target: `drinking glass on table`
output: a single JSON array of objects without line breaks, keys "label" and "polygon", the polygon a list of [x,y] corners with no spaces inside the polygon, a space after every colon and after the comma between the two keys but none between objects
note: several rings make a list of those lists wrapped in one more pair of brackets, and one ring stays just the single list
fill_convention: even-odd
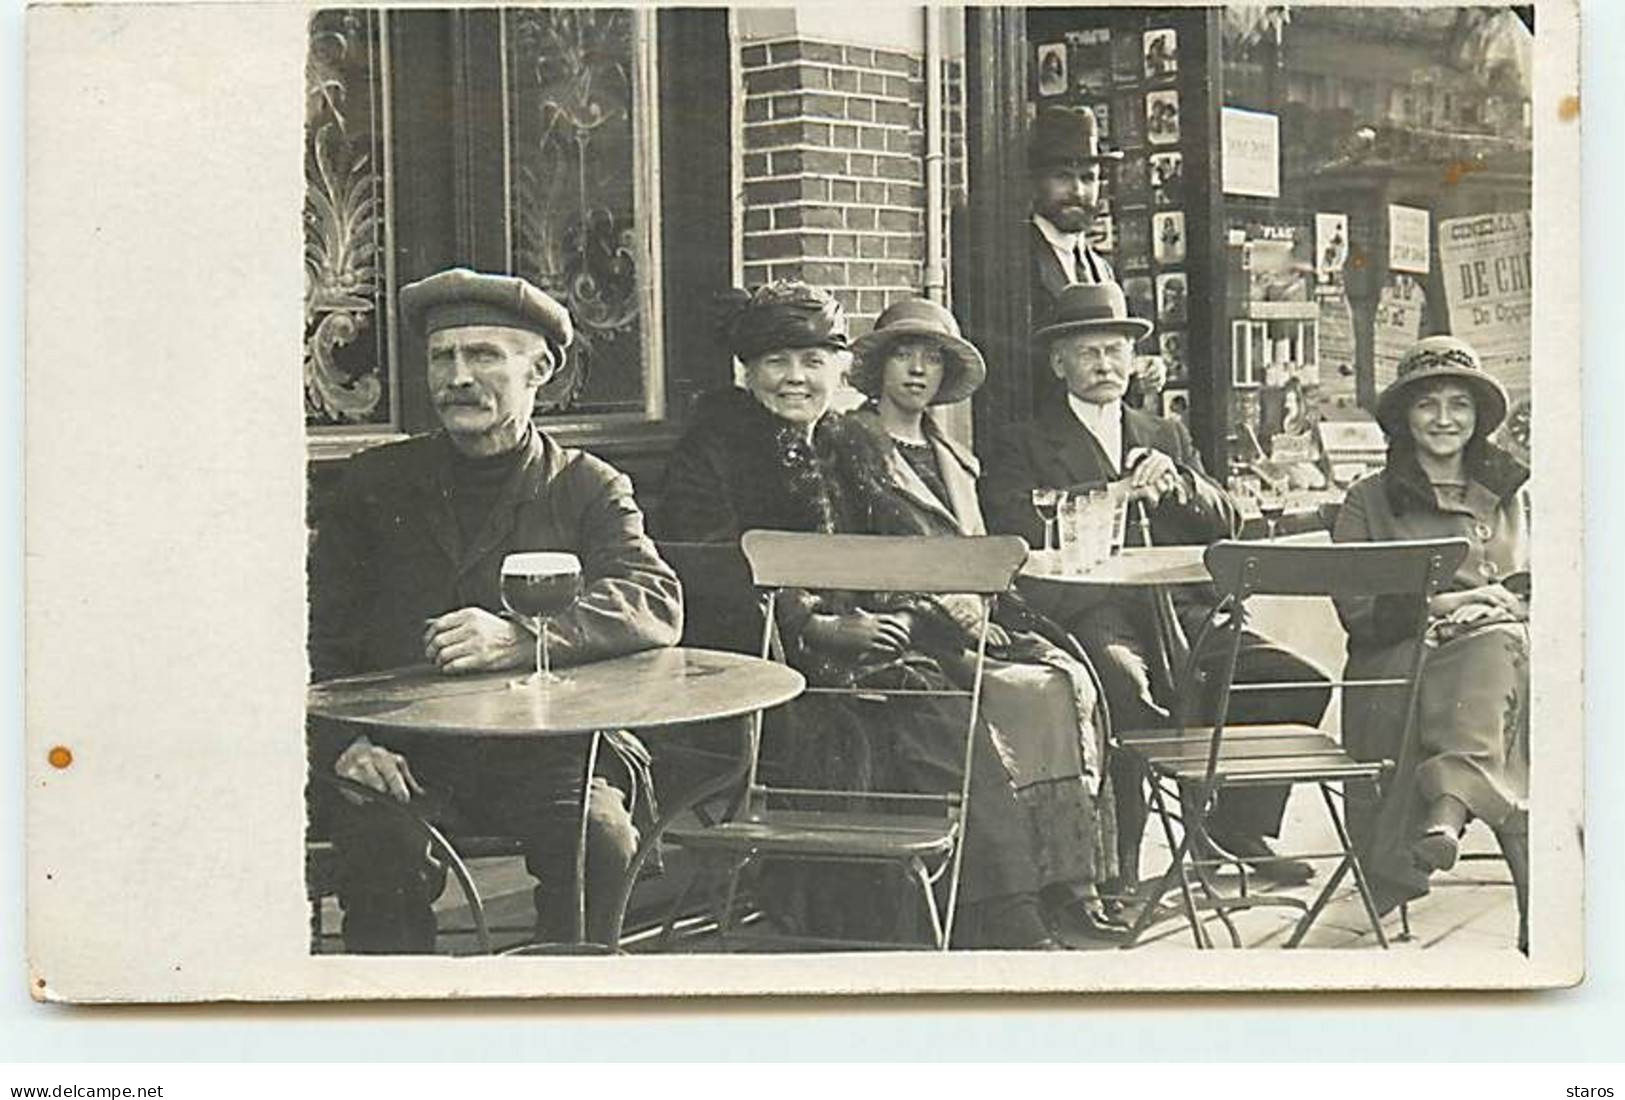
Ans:
[{"label": "drinking glass on table", "polygon": [[582,586],[580,561],[573,553],[548,551],[508,554],[502,563],[500,592],[503,604],[512,614],[533,623],[536,637],[536,673],[511,682],[512,687],[538,686],[558,682],[560,678],[551,673],[546,633],[547,620],[570,609],[580,597]]},{"label": "drinking glass on table", "polygon": [[1267,537],[1269,541],[1275,541],[1278,522],[1286,510],[1287,498],[1285,491],[1279,486],[1267,481],[1261,481],[1257,496],[1258,506],[1267,526]]},{"label": "drinking glass on table", "polygon": [[1057,548],[1058,542],[1055,533],[1062,493],[1059,489],[1041,487],[1031,490],[1031,497],[1033,505],[1044,525],[1043,536],[1044,543],[1043,550],[1047,552]]}]

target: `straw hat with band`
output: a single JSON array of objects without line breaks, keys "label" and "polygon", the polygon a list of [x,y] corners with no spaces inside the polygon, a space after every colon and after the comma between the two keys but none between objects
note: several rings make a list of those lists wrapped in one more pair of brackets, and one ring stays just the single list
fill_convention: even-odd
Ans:
[{"label": "straw hat with band", "polygon": [[900,343],[914,341],[925,342],[939,349],[944,357],[944,377],[930,404],[950,404],[969,398],[985,380],[987,373],[985,361],[977,348],[962,337],[958,323],[949,310],[927,299],[909,299],[893,303],[880,315],[871,331],[857,339],[853,345],[854,363],[848,379],[853,387],[871,397],[878,397],[882,388],[885,365],[890,351]]},{"label": "straw hat with band", "polygon": [[1100,151],[1096,119],[1090,110],[1046,106],[1038,112],[1031,127],[1028,148],[1030,169],[1036,173],[1051,168],[1117,161],[1125,157],[1121,150]]},{"label": "straw hat with band", "polygon": [[1479,435],[1488,435],[1505,420],[1508,400],[1503,386],[1485,371],[1475,350],[1464,341],[1449,335],[1437,335],[1424,338],[1411,346],[1399,361],[1395,380],[1382,391],[1377,400],[1377,420],[1389,435],[1405,432],[1407,411],[1416,394],[1427,383],[1442,379],[1460,382],[1474,394]]},{"label": "straw hat with band", "polygon": [[1114,281],[1095,284],[1075,284],[1065,287],[1057,297],[1054,311],[1050,322],[1033,333],[1034,345],[1044,346],[1057,337],[1076,333],[1101,331],[1121,333],[1132,342],[1150,333],[1153,327],[1149,321],[1128,315],[1126,301],[1120,287]]}]

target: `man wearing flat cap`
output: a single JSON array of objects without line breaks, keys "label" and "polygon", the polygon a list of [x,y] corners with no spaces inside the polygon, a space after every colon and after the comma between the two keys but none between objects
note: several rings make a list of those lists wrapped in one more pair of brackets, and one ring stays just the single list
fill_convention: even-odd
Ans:
[{"label": "man wearing flat cap", "polygon": [[[1134,518],[1143,507],[1154,545],[1205,545],[1237,534],[1240,514],[1226,491],[1207,476],[1185,425],[1124,405],[1133,342],[1150,330],[1149,322],[1128,316],[1121,288],[1109,282],[1063,288],[1050,322],[1034,334],[1035,353],[1064,387],[1064,398],[1041,405],[1033,422],[1014,426],[995,442],[980,490],[989,530],[1022,535],[1033,545],[1043,545],[1043,526],[1032,501],[1033,489],[1074,489],[1123,480],[1130,490],[1130,544],[1136,543]],[[1076,589],[1045,585],[1033,601],[1076,635],[1100,673],[1116,730],[1162,728],[1170,726],[1171,690],[1153,656],[1157,651],[1155,612],[1144,592],[1105,598]],[[1210,820],[1210,834],[1229,852],[1248,861],[1262,875],[1284,883],[1302,882],[1313,873],[1307,862],[1277,858],[1264,838],[1278,835],[1289,787],[1258,787],[1223,791]],[[1330,698],[1329,690],[1305,689],[1238,693],[1228,707],[1231,723],[1291,722],[1317,726]],[[1327,679],[1321,671],[1282,646],[1247,631],[1237,665],[1236,683],[1313,683]],[[1128,875],[1136,868],[1146,811],[1139,775],[1115,769],[1120,865]],[[1213,605],[1209,595],[1179,597],[1174,610],[1191,638]]]},{"label": "man wearing flat cap", "polygon": [[[1100,149],[1096,120],[1092,111],[1051,106],[1039,110],[1029,135],[1028,156],[1032,190],[1030,292],[1031,329],[1036,331],[1052,321],[1060,294],[1069,286],[1117,283],[1111,264],[1089,244],[1089,233],[1099,213],[1104,167],[1124,158],[1122,151]],[[1128,404],[1141,408],[1144,392],[1154,393],[1162,387],[1163,369],[1157,360],[1144,377],[1131,371]],[[1034,373],[1039,396],[1051,394],[1047,371],[1040,364]]]},{"label": "man wearing flat cap", "polygon": [[[503,557],[512,552],[552,550],[573,552],[582,563],[583,594],[577,606],[550,621],[548,639],[554,664],[572,664],[676,643],[683,619],[679,583],[648,539],[627,478],[599,458],[556,444],[531,423],[536,394],[558,367],[573,335],[565,306],[522,279],[453,268],[407,286],[399,294],[404,330],[426,340],[428,387],[442,430],[360,453],[351,459],[312,548],[310,658],[314,680],[427,662],[446,675],[532,667],[535,638],[502,611],[499,574]],[[586,739],[514,740],[351,736],[313,727],[311,763],[410,805],[447,831],[523,836],[527,868],[537,880],[538,932],[561,941],[572,927],[575,845],[581,802]],[[445,869],[428,861],[423,843],[383,807],[334,799],[328,807],[339,858],[346,947],[364,953],[433,951],[436,928],[431,906],[444,883]],[[613,900],[651,806],[647,753],[629,733],[612,734],[587,796],[588,821],[588,935],[601,942],[613,920]]]}]

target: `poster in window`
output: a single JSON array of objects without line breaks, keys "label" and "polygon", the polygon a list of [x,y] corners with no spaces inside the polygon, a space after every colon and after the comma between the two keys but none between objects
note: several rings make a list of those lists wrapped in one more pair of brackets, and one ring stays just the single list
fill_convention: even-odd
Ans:
[{"label": "poster in window", "polygon": [[1348,255],[1348,219],[1346,214],[1320,212],[1315,215],[1315,247],[1317,283],[1327,286],[1341,282]]},{"label": "poster in window", "polygon": [[1068,89],[1067,48],[1065,43],[1048,43],[1037,46],[1037,56],[1038,92],[1041,97],[1051,97],[1063,95]]},{"label": "poster in window", "polygon": [[1412,275],[1397,272],[1390,274],[1380,292],[1373,320],[1373,371],[1375,388],[1380,391],[1396,379],[1398,361],[1405,351],[1419,338],[1427,298],[1422,284]]},{"label": "poster in window", "polygon": [[1278,115],[1224,106],[1221,113],[1222,163],[1222,189],[1225,194],[1270,198],[1280,198],[1280,131]]},{"label": "poster in window", "polygon": [[1162,357],[1167,368],[1169,383],[1183,382],[1188,378],[1186,347],[1186,334],[1184,330],[1174,329],[1158,332],[1158,352]]},{"label": "poster in window", "polygon": [[1111,73],[1114,85],[1138,84],[1143,78],[1142,42],[1133,34],[1122,34],[1112,37],[1110,44]]},{"label": "poster in window", "polygon": [[1153,199],[1157,206],[1178,206],[1183,200],[1183,160],[1182,153],[1174,151],[1151,153],[1149,159],[1149,176]]},{"label": "poster in window", "polygon": [[1530,386],[1531,326],[1531,219],[1528,212],[1487,214],[1442,220],[1438,228],[1438,248],[1451,332],[1470,343],[1480,355],[1486,370],[1507,386],[1515,398],[1527,394]]},{"label": "poster in window", "polygon": [[1116,259],[1118,266],[1133,270],[1144,270],[1149,267],[1151,260],[1150,220],[1141,213],[1124,212],[1116,228],[1118,239],[1118,253]]},{"label": "poster in window", "polygon": [[1160,81],[1173,78],[1178,72],[1177,34],[1172,28],[1161,28],[1145,32],[1143,36],[1144,50],[1144,76],[1149,81]]},{"label": "poster in window", "polygon": [[1388,207],[1389,265],[1391,270],[1426,275],[1430,269],[1430,211],[1391,203]]},{"label": "poster in window", "polygon": [[1146,206],[1148,192],[1147,163],[1144,157],[1136,155],[1129,155],[1117,163],[1115,189],[1120,203],[1125,206]]},{"label": "poster in window", "polygon": [[1145,144],[1145,120],[1143,99],[1139,94],[1117,97],[1113,114],[1117,128],[1115,144],[1118,148],[1127,149],[1137,148]]},{"label": "poster in window", "polygon": [[1154,322],[1156,314],[1153,292],[1153,284],[1150,276],[1130,276],[1121,280],[1121,285],[1125,296],[1128,313],[1132,316]]},{"label": "poster in window", "polygon": [[1162,390],[1160,395],[1161,403],[1161,415],[1167,418],[1179,420],[1189,428],[1189,397],[1188,390],[1181,388],[1171,388]]},{"label": "poster in window", "polygon": [[1185,216],[1183,211],[1161,211],[1153,214],[1152,225],[1153,256],[1159,266],[1183,263],[1186,255]]},{"label": "poster in window", "polygon": [[1147,93],[1145,97],[1146,121],[1146,132],[1149,142],[1154,145],[1174,145],[1180,142],[1180,104],[1178,92],[1173,90],[1161,90]]},{"label": "poster in window", "polygon": [[1112,84],[1110,63],[1111,33],[1108,28],[1100,27],[1067,32],[1066,39],[1071,51],[1069,62],[1074,89],[1084,97],[1097,96],[1109,90]]},{"label": "poster in window", "polygon": [[1115,220],[1108,206],[1099,211],[1086,231],[1087,240],[1091,248],[1100,253],[1110,254],[1115,252],[1116,243]]},{"label": "poster in window", "polygon": [[1181,272],[1167,272],[1156,275],[1157,318],[1159,323],[1167,325],[1183,324],[1187,318],[1187,308],[1188,286],[1186,273]]},{"label": "poster in window", "polygon": [[1094,116],[1100,141],[1104,144],[1109,144],[1112,138],[1111,117],[1111,109],[1108,101],[1102,100],[1088,104],[1088,108]]}]

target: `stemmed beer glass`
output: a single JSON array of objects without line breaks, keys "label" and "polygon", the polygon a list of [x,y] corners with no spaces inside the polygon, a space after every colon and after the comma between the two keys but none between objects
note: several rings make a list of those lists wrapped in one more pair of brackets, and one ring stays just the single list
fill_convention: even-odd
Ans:
[{"label": "stemmed beer glass", "polygon": [[501,600],[509,612],[534,624],[536,639],[536,672],[511,682],[510,687],[539,686],[559,682],[561,678],[551,673],[546,633],[547,620],[570,609],[580,597],[582,586],[580,560],[569,552],[544,551],[509,554],[504,558],[501,569]]},{"label": "stemmed beer glass", "polygon": [[1043,551],[1050,551],[1056,548],[1055,532],[1062,493],[1059,489],[1039,487],[1032,490],[1031,497],[1033,505],[1044,525],[1043,536],[1044,542]]}]

